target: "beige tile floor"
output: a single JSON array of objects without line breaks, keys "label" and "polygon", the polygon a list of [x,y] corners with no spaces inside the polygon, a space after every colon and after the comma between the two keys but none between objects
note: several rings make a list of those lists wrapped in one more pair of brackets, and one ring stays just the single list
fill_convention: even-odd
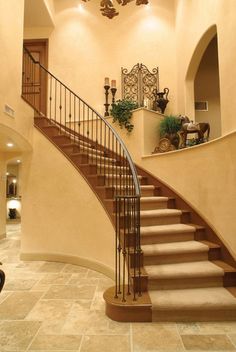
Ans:
[{"label": "beige tile floor", "polygon": [[206,323],[118,323],[107,318],[104,313],[104,302],[102,297],[104,289],[113,285],[112,280],[97,272],[81,267],[62,263],[42,262],[24,262],[19,260],[20,240],[20,225],[7,225],[7,238],[0,241],[0,259],[3,263],[3,268],[6,274],[6,284],[0,295],[0,352],[21,352],[25,351],[38,352],[73,351],[88,352],[144,352],[163,351],[167,352],[176,351],[229,351],[236,350],[236,322]]}]

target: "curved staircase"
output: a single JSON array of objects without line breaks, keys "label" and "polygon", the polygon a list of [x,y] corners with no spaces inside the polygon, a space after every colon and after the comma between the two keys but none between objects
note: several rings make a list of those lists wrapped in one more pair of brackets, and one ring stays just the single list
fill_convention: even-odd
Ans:
[{"label": "curved staircase", "polygon": [[[71,113],[69,113],[69,122],[61,122],[61,102],[54,113],[60,115],[59,119],[54,116],[44,117],[36,107],[35,126],[59,149],[84,177],[90,185],[106,210],[116,230],[116,252],[115,256],[116,270],[116,286],[107,290],[104,294],[106,305],[106,313],[110,318],[120,321],[181,321],[236,320],[236,262],[227,249],[207,223],[183,200],[157,178],[137,166],[137,182],[141,183],[137,188],[134,179],[135,173],[126,158],[124,152],[120,152],[121,147],[113,148],[117,141],[104,130],[93,139],[94,131],[98,129],[99,120],[92,114],[85,127],[85,119],[75,124],[71,119]],[[105,139],[109,141],[105,145],[100,142]],[[58,101],[61,97],[54,93]],[[54,94],[50,94],[50,104]],[[109,127],[106,123],[104,129]],[[29,101],[33,107],[33,101]]]}]

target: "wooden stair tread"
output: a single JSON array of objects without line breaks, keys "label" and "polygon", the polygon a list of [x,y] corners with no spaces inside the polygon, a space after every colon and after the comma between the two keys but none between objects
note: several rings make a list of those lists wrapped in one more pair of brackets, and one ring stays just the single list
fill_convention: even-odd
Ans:
[{"label": "wooden stair tread", "polygon": [[168,197],[158,196],[149,196],[145,197],[141,197],[140,200],[141,203],[156,202],[163,202],[168,201],[169,198]]}]

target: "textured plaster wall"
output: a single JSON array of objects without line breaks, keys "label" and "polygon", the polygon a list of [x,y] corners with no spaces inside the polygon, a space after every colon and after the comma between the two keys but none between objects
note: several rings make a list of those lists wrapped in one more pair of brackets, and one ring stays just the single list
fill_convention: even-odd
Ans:
[{"label": "textured plaster wall", "polygon": [[[153,1],[150,7],[138,6],[133,3],[123,7],[117,5],[120,9],[120,15],[111,20],[102,16],[99,11],[99,2],[92,1],[85,4],[81,1],[75,0],[56,0],[55,5],[55,28],[51,34],[44,27],[41,32],[39,28],[25,28],[25,38],[43,37],[48,34],[49,40],[49,67],[52,72],[97,110],[102,113],[104,112],[104,77],[117,80],[118,91],[116,98],[120,98],[121,67],[126,67],[129,71],[136,63],[144,63],[150,70],[159,65],[160,75],[160,90],[166,86],[170,88],[170,103],[168,108],[170,112],[175,110],[176,87],[174,24],[174,1]],[[79,8],[79,3],[83,8]]]},{"label": "textured plaster wall", "polygon": [[202,42],[200,46],[201,47],[197,54],[191,68],[189,65],[194,52],[201,38],[210,27],[215,25],[217,29],[219,57],[220,91],[221,97],[221,107],[222,133],[224,134],[233,130],[236,128],[235,112],[236,110],[236,102],[234,98],[234,90],[236,74],[236,68],[235,64],[236,58],[236,43],[235,39],[236,23],[235,19],[236,3],[234,0],[209,0],[205,1],[199,0],[180,0],[177,2],[176,23],[176,36],[177,58],[177,99],[178,111],[188,114],[190,117],[194,117],[194,104],[193,86],[186,81],[186,77],[189,69],[196,72],[203,52],[210,41]]},{"label": "textured plaster wall", "polygon": [[[6,1],[0,0],[0,38],[1,42],[0,49],[1,64],[0,85],[0,120],[1,124],[10,128],[15,131],[29,141],[31,140],[32,133],[33,115],[32,110],[21,98],[22,57],[23,29],[24,0],[16,0]],[[5,104],[9,105],[15,112],[15,117],[11,118],[3,112]]]},{"label": "textured plaster wall", "polygon": [[123,129],[121,130],[117,124],[113,124],[113,126],[124,141],[135,163],[147,170],[152,174],[158,177],[185,199],[188,202],[213,226],[220,237],[232,253],[236,259],[236,225],[235,218],[236,196],[235,188],[236,182],[236,131],[208,143],[186,149],[160,154],[151,154],[144,146],[147,141],[144,131],[147,129],[154,145],[158,145],[159,137],[157,133],[155,142],[154,125],[158,126],[162,117],[161,115],[152,116],[152,114],[143,109],[138,109],[133,114],[132,121],[134,124],[134,128],[131,134],[127,134]]},{"label": "textured plaster wall", "polygon": [[86,182],[74,167],[42,134],[35,129],[34,133],[33,154],[24,160],[22,174],[22,208],[22,259],[43,259],[65,261],[70,261],[79,264],[86,265],[110,275],[113,271],[114,257],[114,229],[102,206]]}]

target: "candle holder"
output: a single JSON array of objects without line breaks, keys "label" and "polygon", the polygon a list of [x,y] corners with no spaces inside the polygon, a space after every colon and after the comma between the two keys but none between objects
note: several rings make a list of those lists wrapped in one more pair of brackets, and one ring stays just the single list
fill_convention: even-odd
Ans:
[{"label": "candle holder", "polygon": [[118,88],[113,87],[111,88],[112,98],[112,107],[115,103],[115,96],[117,89]]},{"label": "candle holder", "polygon": [[105,93],[105,105],[104,103],[105,108],[105,112],[104,116],[107,117],[105,116],[109,116],[109,108],[110,104],[108,103],[108,99],[110,86],[108,85],[104,85]]}]

